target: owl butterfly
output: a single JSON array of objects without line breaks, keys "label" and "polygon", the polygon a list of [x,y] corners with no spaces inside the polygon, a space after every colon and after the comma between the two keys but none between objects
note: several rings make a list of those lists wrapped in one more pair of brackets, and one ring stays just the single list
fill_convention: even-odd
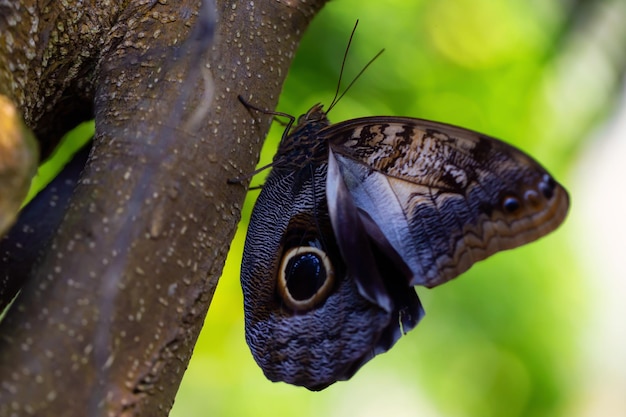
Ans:
[{"label": "owl butterfly", "polygon": [[412,118],[379,116],[359,118],[331,124],[319,103],[298,119],[294,128],[289,123],[272,163],[272,169],[253,209],[245,244],[241,274],[244,299],[246,339],[254,357],[268,379],[320,390],[339,380],[347,380],[367,361],[391,348],[401,335],[414,328],[425,313],[413,286],[433,287],[447,282],[494,253],[531,242],[554,230],[565,218],[568,208],[568,194],[543,167],[520,150],[486,135],[450,125]]}]

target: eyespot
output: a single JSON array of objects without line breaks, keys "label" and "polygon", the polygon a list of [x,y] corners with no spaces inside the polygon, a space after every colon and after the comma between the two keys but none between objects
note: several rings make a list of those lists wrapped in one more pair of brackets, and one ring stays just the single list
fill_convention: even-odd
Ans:
[{"label": "eyespot", "polygon": [[519,201],[516,197],[510,196],[506,196],[502,202],[502,206],[505,211],[509,213],[513,213],[520,209],[521,205]]},{"label": "eyespot", "polygon": [[524,200],[532,207],[538,207],[540,206],[542,201],[540,198],[539,194],[534,190],[531,189],[524,192]]},{"label": "eyespot", "polygon": [[325,300],[333,284],[335,275],[333,265],[325,252],[318,248],[309,246],[299,246],[287,250],[283,255],[278,275],[278,291],[282,299],[288,307],[296,311],[308,310]]},{"label": "eyespot", "polygon": [[543,176],[542,181],[537,185],[540,191],[547,200],[552,199],[556,185],[556,183],[553,178],[546,174]]}]

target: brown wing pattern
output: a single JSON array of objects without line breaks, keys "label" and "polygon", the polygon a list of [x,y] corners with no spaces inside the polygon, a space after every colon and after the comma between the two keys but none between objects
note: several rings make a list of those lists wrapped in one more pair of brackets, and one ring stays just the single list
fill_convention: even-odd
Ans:
[{"label": "brown wing pattern", "polygon": [[474,263],[502,250],[510,249],[535,240],[555,229],[565,218],[569,203],[567,192],[535,161],[524,153],[501,141],[472,131],[437,123],[409,118],[372,117],[352,120],[330,126],[320,132],[336,156],[342,176],[358,207],[369,215],[379,226],[387,238],[412,270],[411,285],[436,286],[453,278],[465,271]]}]

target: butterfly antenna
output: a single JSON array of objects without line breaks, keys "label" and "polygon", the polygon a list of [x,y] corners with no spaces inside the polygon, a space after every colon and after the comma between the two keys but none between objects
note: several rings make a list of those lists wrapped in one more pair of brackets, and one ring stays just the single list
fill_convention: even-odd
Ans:
[{"label": "butterfly antenna", "polygon": [[327,111],[327,114],[334,107],[354,84],[371,64],[384,52],[384,49],[380,50],[361,70],[342,93],[340,94],[341,83],[344,71],[345,65],[352,41],[358,25],[359,20],[357,20],[351,33],[344,55],[342,62],[339,78],[337,85],[335,94],[333,99]]},{"label": "butterfly antenna", "polygon": [[335,105],[338,100],[337,98],[339,94],[342,79],[344,71],[345,65],[352,41],[358,25],[359,21],[357,18],[354,26],[348,41],[344,54],[340,71],[339,78],[337,84],[335,93],[332,101],[329,107],[329,110]]}]

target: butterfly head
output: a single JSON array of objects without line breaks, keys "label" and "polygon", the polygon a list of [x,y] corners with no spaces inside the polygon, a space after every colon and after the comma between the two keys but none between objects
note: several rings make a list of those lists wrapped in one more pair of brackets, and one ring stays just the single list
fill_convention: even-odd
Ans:
[{"label": "butterfly head", "polygon": [[312,107],[304,114],[299,117],[297,121],[296,126],[292,128],[289,134],[291,136],[300,132],[313,129],[318,130],[331,124],[327,117],[327,113],[323,109],[323,105],[318,103]]},{"label": "butterfly head", "polygon": [[319,139],[318,132],[323,129],[329,126],[330,122],[322,108],[322,104],[316,104],[306,113],[299,117],[295,126],[289,129],[288,133],[283,136],[278,150],[274,158],[273,169],[285,169],[289,170],[298,169],[311,162],[325,160],[327,153],[327,144]]}]

